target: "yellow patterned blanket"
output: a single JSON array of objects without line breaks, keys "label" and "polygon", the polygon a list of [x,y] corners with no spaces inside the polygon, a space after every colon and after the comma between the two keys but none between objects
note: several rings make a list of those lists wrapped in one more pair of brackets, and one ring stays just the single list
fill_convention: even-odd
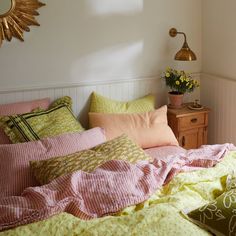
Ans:
[{"label": "yellow patterned blanket", "polygon": [[199,236],[210,235],[209,233],[190,222],[181,215],[181,210],[197,208],[211,201],[220,195],[225,189],[227,175],[232,174],[236,169],[236,152],[230,152],[223,160],[213,168],[205,169],[187,173],[181,173],[174,177],[170,183],[157,192],[145,202],[136,206],[132,206],[125,209],[116,216],[110,216],[98,219],[87,221],[81,220],[69,214],[64,213],[54,216],[47,220],[20,227],[15,229],[0,233],[0,236],[30,236],[37,235],[47,236],[55,235],[59,236],[64,235],[93,236],[113,235],[117,236],[122,235],[133,235],[143,236],[141,235],[170,236],[195,235]]}]

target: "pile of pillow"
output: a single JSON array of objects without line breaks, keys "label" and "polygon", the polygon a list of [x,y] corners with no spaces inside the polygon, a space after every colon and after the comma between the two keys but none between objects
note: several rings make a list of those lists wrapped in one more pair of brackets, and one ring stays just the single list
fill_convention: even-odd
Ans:
[{"label": "pile of pillow", "polygon": [[0,163],[1,161],[0,170],[0,198],[10,196],[16,195],[20,195],[26,187],[37,186],[38,184],[30,167],[30,161],[44,160],[55,157],[68,155],[73,153],[91,148],[105,142],[106,140],[104,132],[101,128],[96,128],[87,131],[65,134],[32,142],[28,142],[15,144],[5,145],[0,145]]},{"label": "pile of pillow", "polygon": [[[148,95],[142,98],[133,101],[125,102],[121,102],[109,99],[93,92],[91,99],[91,103],[89,115],[89,124],[90,128],[101,127],[105,129],[106,136],[109,141],[125,133],[131,139],[143,148],[150,148],[158,146],[179,145],[172,131],[168,125],[167,118],[167,107],[165,106],[155,110],[155,97],[152,95]],[[80,132],[84,130],[72,112],[72,101],[70,97],[66,96],[58,99],[51,104],[48,98],[34,101],[0,106],[0,143],[9,143],[9,138],[12,143],[20,143],[39,140],[44,138],[51,137],[66,133]]]},{"label": "pile of pillow", "polygon": [[150,161],[152,159],[141,149],[158,146],[173,145],[179,145],[167,122],[167,106],[155,110],[155,101],[154,96],[150,95],[144,97],[130,102],[121,102],[109,99],[95,93],[92,96],[89,116],[90,130],[85,131],[75,116],[72,111],[72,100],[68,96],[58,99],[51,104],[49,98],[27,102],[3,105],[0,105],[0,187],[0,198],[3,197],[21,194],[25,188],[29,187],[47,183],[60,176],[79,170],[90,172],[109,160],[123,160],[132,163],[142,160]]},{"label": "pile of pillow", "polygon": [[7,135],[13,143],[25,142],[39,140],[43,138],[50,137],[65,133],[70,133],[84,130],[74,115],[71,109],[72,102],[70,97],[64,97],[57,100],[49,106],[49,108],[45,110],[44,107],[39,106],[40,109],[36,109],[36,111],[34,111],[22,114],[3,116],[1,119],[1,125]]},{"label": "pile of pillow", "polygon": [[129,102],[120,102],[108,99],[100,95],[93,93],[91,99],[91,105],[89,115],[89,124],[90,128],[97,127],[101,127],[105,129],[106,136],[108,140],[110,140],[124,133],[126,134],[134,141],[143,148],[150,148],[158,146],[179,145],[172,131],[168,125],[167,116],[167,106],[164,106],[156,110],[155,109],[155,97],[151,95],[146,96],[140,99]]}]

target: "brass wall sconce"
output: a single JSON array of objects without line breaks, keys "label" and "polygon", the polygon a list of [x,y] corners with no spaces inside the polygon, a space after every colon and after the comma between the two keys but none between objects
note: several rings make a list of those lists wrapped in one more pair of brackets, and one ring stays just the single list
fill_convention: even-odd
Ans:
[{"label": "brass wall sconce", "polygon": [[29,32],[30,30],[29,26],[33,25],[35,26],[39,26],[39,24],[36,20],[35,17],[39,15],[37,9],[45,5],[46,4],[42,3],[38,0],[0,0],[0,48],[4,40],[11,41],[13,37],[14,37],[22,41],[24,41],[23,35],[24,31],[25,31]]},{"label": "brass wall sconce", "polygon": [[186,35],[184,32],[178,32],[175,28],[171,28],[169,32],[169,35],[172,37],[176,37],[178,33],[184,35],[184,43],[181,49],[177,52],[175,56],[175,60],[186,61],[193,61],[197,60],[197,58],[195,54],[189,47],[187,42]]}]

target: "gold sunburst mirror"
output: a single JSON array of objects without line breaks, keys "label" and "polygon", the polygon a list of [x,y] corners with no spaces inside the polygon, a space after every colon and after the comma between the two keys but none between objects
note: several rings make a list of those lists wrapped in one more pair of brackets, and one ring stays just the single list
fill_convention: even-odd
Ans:
[{"label": "gold sunburst mirror", "polygon": [[13,37],[14,37],[22,41],[24,41],[23,35],[24,31],[29,32],[30,30],[29,26],[33,25],[35,26],[39,26],[39,24],[34,17],[40,14],[36,11],[41,7],[45,5],[45,4],[37,0],[0,0],[0,48],[4,40],[6,40],[11,41]]}]

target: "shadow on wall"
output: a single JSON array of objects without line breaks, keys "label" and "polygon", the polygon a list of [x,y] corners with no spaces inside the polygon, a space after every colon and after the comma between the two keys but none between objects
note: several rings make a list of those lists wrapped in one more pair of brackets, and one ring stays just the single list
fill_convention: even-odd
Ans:
[{"label": "shadow on wall", "polygon": [[[14,42],[1,48],[0,63],[1,76],[0,81],[0,89],[21,88],[36,86],[41,87],[70,85],[74,83],[90,83],[97,81],[126,80],[131,78],[157,76],[168,66],[175,66],[173,55],[182,43],[182,38],[171,39],[168,34],[168,29],[174,25],[180,26],[196,39],[195,43],[190,40],[191,44],[195,45],[200,49],[197,36],[199,24],[198,25],[199,0],[178,0],[178,5],[172,0],[84,0],[77,1],[69,0],[59,0],[55,1],[43,0],[48,5],[41,10],[39,18],[40,27],[26,34],[26,43]],[[192,64],[194,69],[188,69],[197,72],[200,64]],[[191,24],[186,21],[189,13],[192,18]],[[189,11],[190,7],[197,10],[193,12]],[[15,69],[10,71],[9,65]]]},{"label": "shadow on wall", "polygon": [[[72,82],[81,81],[93,81],[134,78],[135,77],[156,76],[167,66],[172,58],[170,51],[169,45],[169,37],[167,32],[168,26],[161,20],[157,20],[156,16],[161,13],[162,9],[156,9],[157,4],[153,1],[133,0],[103,0],[99,1],[95,0],[84,0],[73,3],[73,8],[70,3],[62,10],[56,13],[60,16],[58,24],[62,27],[54,29],[54,34],[60,36],[57,40],[56,46],[51,37],[48,45],[51,45],[46,50],[52,51],[59,44],[62,46],[59,52],[62,57],[51,59],[64,63],[64,67],[70,69],[69,74],[69,79],[67,73],[67,79]],[[51,70],[59,69],[58,68],[48,68]],[[62,4],[59,0],[58,4]],[[50,24],[54,24],[53,20]],[[51,53],[50,56],[55,57]],[[61,32],[63,28],[63,35]]]},{"label": "shadow on wall", "polygon": [[173,2],[168,0],[162,4],[158,1],[151,0],[147,1],[143,0],[103,0],[99,1],[95,0],[84,0],[79,3],[81,9],[79,18],[76,22],[76,16],[73,16],[71,21],[77,23],[77,27],[74,30],[75,38],[71,38],[72,42],[67,47],[74,57],[70,68],[70,79],[73,81],[78,81],[78,75],[80,80],[87,81],[113,80],[118,78],[122,79],[151,76],[158,76],[163,69],[167,66],[172,66],[183,69],[190,67],[196,67],[196,63],[177,62],[173,60],[174,53],[182,46],[183,38],[179,37],[174,40],[169,37],[168,33],[169,27],[175,25],[175,18],[178,19],[181,14],[173,8]]}]

